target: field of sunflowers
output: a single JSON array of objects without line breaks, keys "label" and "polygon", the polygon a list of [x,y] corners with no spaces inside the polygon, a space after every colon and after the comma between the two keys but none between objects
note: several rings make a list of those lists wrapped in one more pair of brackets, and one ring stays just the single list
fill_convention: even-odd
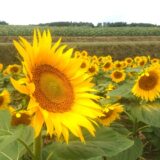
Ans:
[{"label": "field of sunflowers", "polygon": [[52,38],[49,30],[42,31],[34,30],[33,39],[30,44],[25,38],[21,37],[13,42],[18,54],[21,64],[14,64],[10,65],[0,64],[0,160],[99,160],[160,160],[160,59],[149,56],[143,56],[127,57],[122,60],[113,60],[112,55],[102,56],[91,55],[86,51],[74,51],[65,44],[61,44],[61,39],[52,44]]}]

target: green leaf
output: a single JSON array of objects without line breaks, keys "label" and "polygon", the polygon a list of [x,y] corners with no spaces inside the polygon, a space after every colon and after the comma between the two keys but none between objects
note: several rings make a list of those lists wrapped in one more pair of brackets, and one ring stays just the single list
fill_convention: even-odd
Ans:
[{"label": "green leaf", "polygon": [[44,154],[43,152],[44,160],[47,156],[47,155],[53,152],[53,155],[51,159],[55,159],[59,160],[63,159],[68,160],[80,160],[92,158],[92,157],[105,156],[107,155],[109,157],[113,156],[132,146],[135,143],[124,136],[120,134],[113,130],[114,129],[109,128],[101,127],[103,128],[99,128],[97,131],[96,137],[91,137],[89,134],[85,136],[86,142],[86,144],[84,144],[78,141],[70,141],[69,144],[63,143],[59,143],[57,142],[49,145],[44,148]]},{"label": "green leaf", "polygon": [[128,97],[128,95],[130,92],[133,86],[133,81],[124,81],[126,82],[120,85],[115,89],[109,92],[108,95],[109,96],[111,96],[116,97],[114,96]]},{"label": "green leaf", "polygon": [[100,156],[99,157],[95,157],[87,159],[88,160],[104,160],[104,158]]},{"label": "green leaf", "polygon": [[26,145],[30,145],[33,141],[33,128],[32,128],[29,126],[22,125],[15,127],[10,126],[11,116],[8,111],[3,110],[1,111],[0,112],[0,160],[18,160],[26,151],[25,147],[24,146],[19,140],[20,140],[26,143]]},{"label": "green leaf", "polygon": [[14,142],[7,146],[7,147],[0,151],[0,159],[3,160],[18,160],[20,158],[19,155],[19,151],[18,142],[14,141]]},{"label": "green leaf", "polygon": [[152,126],[159,127],[160,127],[160,104],[158,103],[146,103],[148,104],[143,104],[135,106],[132,106],[130,109],[131,114],[139,121],[141,121]]},{"label": "green leaf", "polygon": [[8,110],[1,110],[0,113],[0,129],[8,130],[10,127],[11,116]]},{"label": "green leaf", "polygon": [[135,139],[134,141],[134,145],[129,148],[126,150],[113,157],[112,157],[107,160],[138,160],[136,159],[142,155],[143,147],[143,145],[140,139]]}]

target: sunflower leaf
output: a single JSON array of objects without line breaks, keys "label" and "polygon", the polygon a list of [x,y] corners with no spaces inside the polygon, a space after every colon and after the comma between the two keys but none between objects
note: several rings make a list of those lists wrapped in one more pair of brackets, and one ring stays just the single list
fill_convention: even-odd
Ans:
[{"label": "sunflower leaf", "polygon": [[24,146],[19,142],[19,138],[22,141],[26,142],[26,145],[30,145],[33,141],[33,130],[31,127],[22,125],[14,127],[13,128],[10,124],[11,120],[11,116],[8,111],[3,110],[1,111],[0,112],[0,149],[0,158],[1,160],[5,160],[9,159],[12,160],[19,159],[26,151]]},{"label": "sunflower leaf", "polygon": [[109,96],[118,97],[116,96],[120,97],[118,96],[123,97],[128,97],[128,95],[131,96],[129,94],[133,86],[133,82],[131,81],[124,81],[126,82],[122,84],[115,89],[109,92],[108,95]]},{"label": "sunflower leaf", "polygon": [[134,141],[134,145],[129,148],[126,150],[113,157],[112,157],[107,160],[138,160],[136,159],[142,155],[143,148],[143,145],[141,141],[141,140],[136,138]]},{"label": "sunflower leaf", "polygon": [[141,121],[152,126],[159,127],[160,127],[160,104],[158,103],[154,103],[156,102],[152,103],[140,104],[135,106],[131,106],[130,111],[133,116],[139,121]]},{"label": "sunflower leaf", "polygon": [[86,141],[86,144],[84,144],[78,141],[70,141],[69,144],[61,143],[56,142],[44,147],[43,154],[43,159],[45,159],[50,152],[53,152],[53,155],[51,159],[55,159],[59,160],[63,159],[68,160],[79,160],[88,159],[93,157],[104,156],[110,157],[115,155],[125,150],[130,147],[135,143],[124,136],[120,134],[113,130],[114,129],[102,127],[97,130],[96,137],[91,137],[88,133],[85,137]]}]

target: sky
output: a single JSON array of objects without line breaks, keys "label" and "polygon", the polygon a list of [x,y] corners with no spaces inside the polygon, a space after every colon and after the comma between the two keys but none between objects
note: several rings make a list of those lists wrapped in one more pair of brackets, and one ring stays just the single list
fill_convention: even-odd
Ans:
[{"label": "sky", "polygon": [[1,0],[0,5],[0,21],[5,21],[10,24],[20,25],[44,23],[65,21],[80,22],[91,22],[95,24],[102,22],[125,22],[130,23],[134,22],[138,23],[142,22],[143,23],[149,23],[156,24],[160,25],[160,0]]}]

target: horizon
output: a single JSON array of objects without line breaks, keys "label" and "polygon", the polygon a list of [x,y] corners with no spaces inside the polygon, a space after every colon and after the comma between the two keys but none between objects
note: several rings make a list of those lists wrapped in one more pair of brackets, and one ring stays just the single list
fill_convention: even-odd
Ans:
[{"label": "horizon", "polygon": [[90,23],[94,25],[95,26],[99,25],[97,24],[100,23],[102,24],[107,23],[105,24],[109,23],[108,24],[124,23],[125,24],[126,22],[127,25],[136,24],[148,24],[158,26],[160,26],[160,24],[156,24],[147,22],[130,22],[130,23],[123,21],[118,21],[112,22],[108,21],[104,22],[98,22],[96,24],[92,22],[82,21],[53,21],[42,23],[41,22],[37,24],[11,24],[4,20],[1,20],[0,18],[0,22],[4,22],[8,24],[6,25],[42,25],[54,23],[88,23],[89,24]]}]

